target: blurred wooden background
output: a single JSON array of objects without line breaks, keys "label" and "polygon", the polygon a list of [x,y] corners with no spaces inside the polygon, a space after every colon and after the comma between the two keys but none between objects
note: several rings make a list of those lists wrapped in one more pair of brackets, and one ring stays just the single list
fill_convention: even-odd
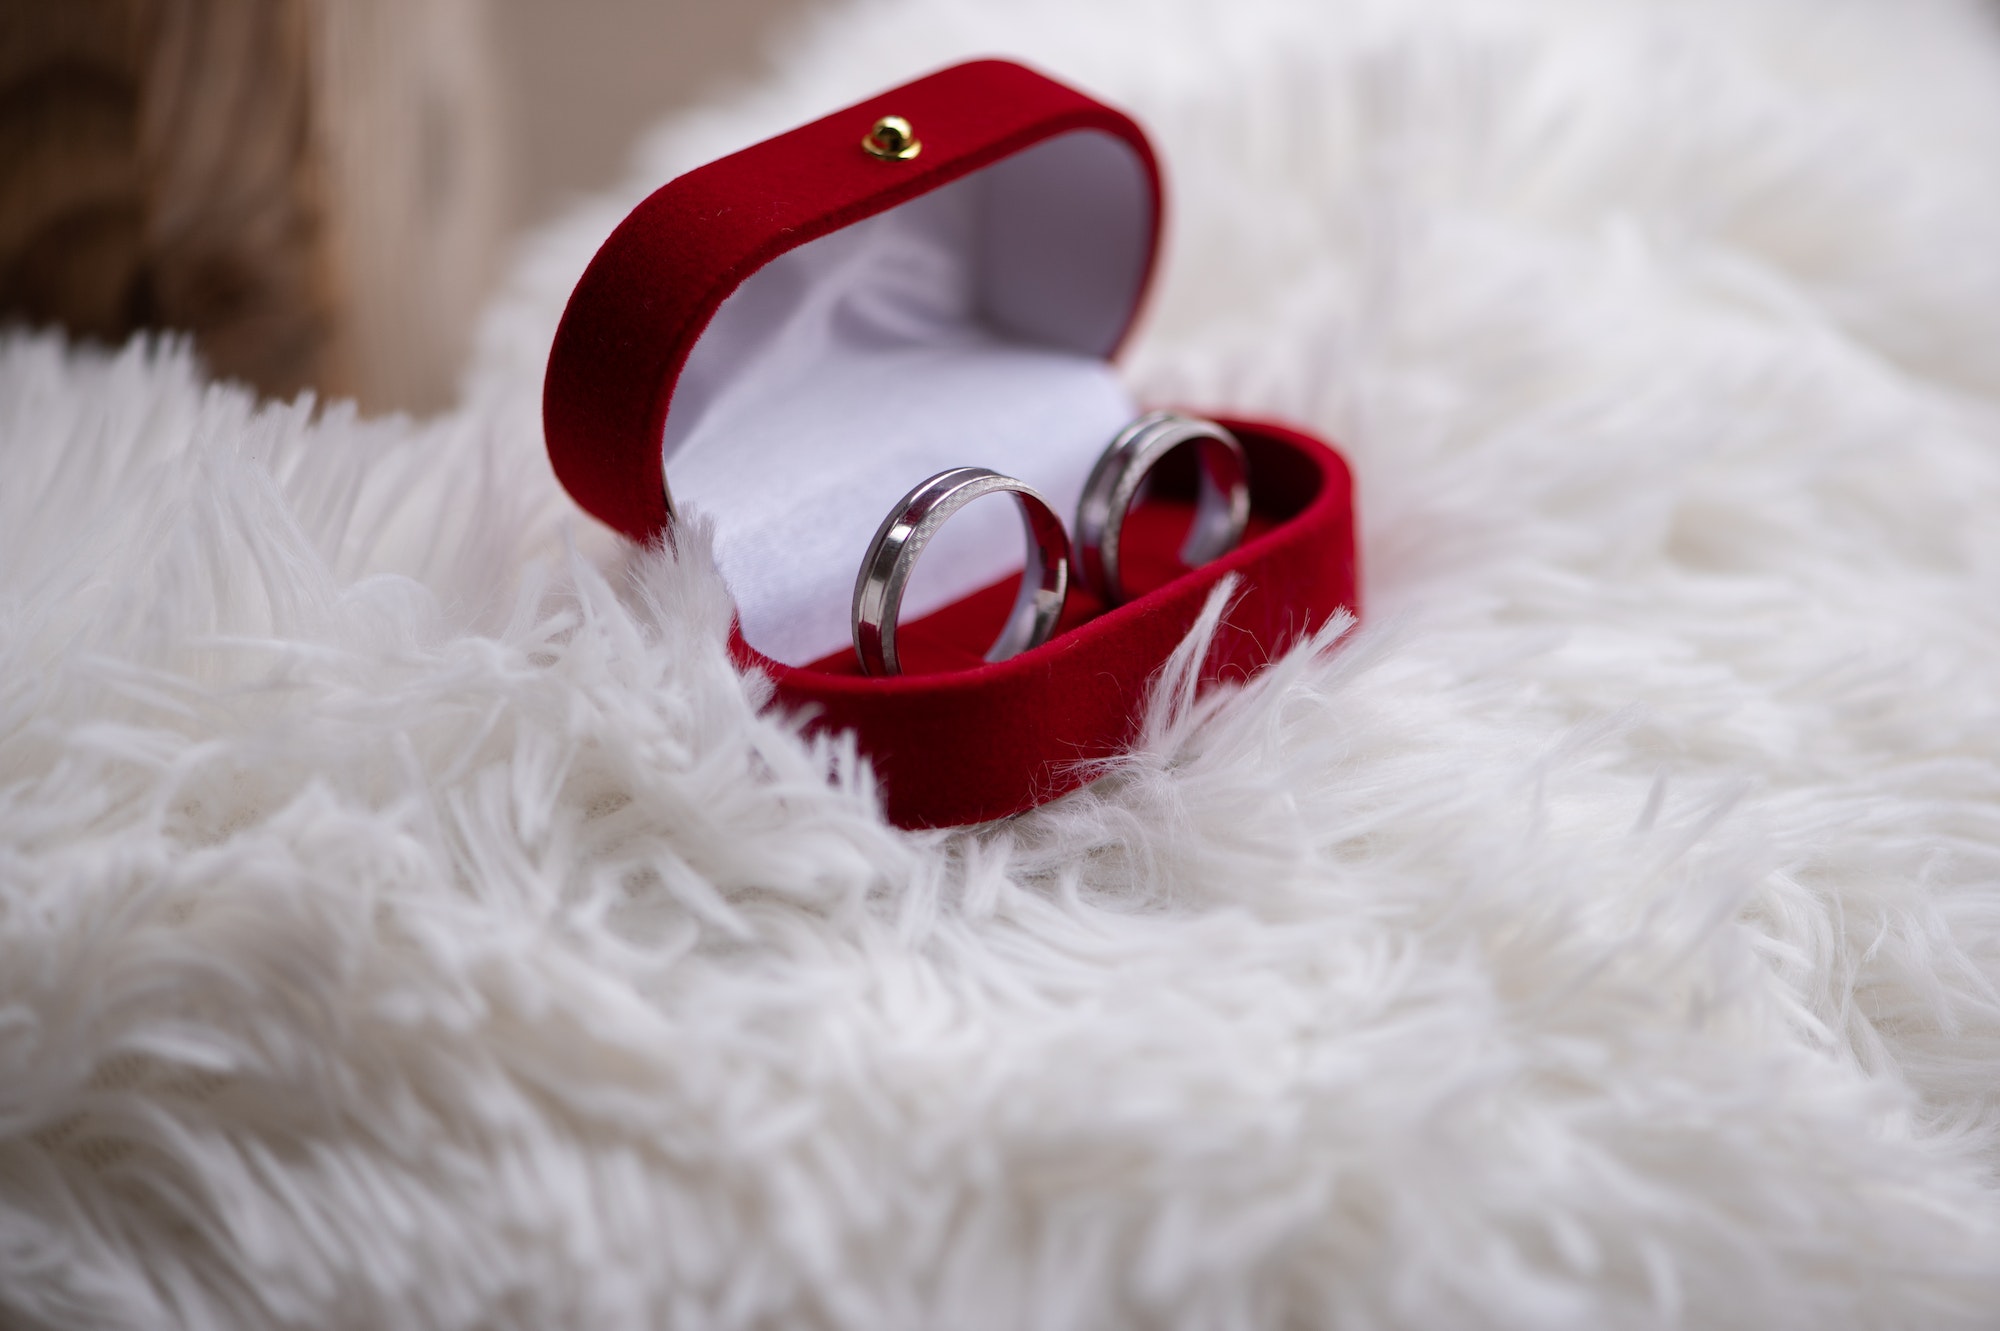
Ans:
[{"label": "blurred wooden background", "polygon": [[765,43],[812,0],[0,0],[0,317],[115,342],[144,327],[190,330],[215,371],[283,396],[304,388],[358,398],[367,409],[431,410],[450,403],[476,315],[518,230],[618,176],[634,137],[657,118],[757,72]]}]

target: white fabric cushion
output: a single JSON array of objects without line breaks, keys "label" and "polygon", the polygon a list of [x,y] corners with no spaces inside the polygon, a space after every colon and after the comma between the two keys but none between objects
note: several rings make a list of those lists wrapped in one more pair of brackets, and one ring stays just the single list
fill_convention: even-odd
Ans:
[{"label": "white fabric cushion", "polygon": [[[1097,454],[1137,411],[1106,355],[1132,313],[1145,264],[1152,198],[1140,164],[1125,143],[1099,131],[1063,135],[910,202],[790,251],[753,275],[725,302],[692,352],[675,392],[663,437],[668,482],[677,504],[693,504],[716,519],[716,558],[736,600],[745,639],[777,660],[801,665],[847,644],[852,586],[867,543],[896,501],[926,478],[951,466],[980,465],[1029,482],[1068,520]],[[943,605],[1020,567],[1023,546],[1010,500],[979,501],[947,526],[930,545],[903,602],[906,621]]]}]

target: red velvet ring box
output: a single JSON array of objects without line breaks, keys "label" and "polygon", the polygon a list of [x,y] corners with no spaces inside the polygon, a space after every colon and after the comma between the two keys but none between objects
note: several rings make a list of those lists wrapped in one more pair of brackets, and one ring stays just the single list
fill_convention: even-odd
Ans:
[{"label": "red velvet ring box", "polygon": [[[1126,524],[1120,553],[1133,599],[1109,610],[1076,587],[1050,641],[991,664],[982,657],[1012,601],[1023,552],[1016,518],[1005,499],[981,500],[949,523],[925,553],[903,604],[901,676],[865,677],[847,638],[853,579],[876,525],[908,489],[946,467],[977,464],[1030,482],[1069,520],[1085,475],[1116,431],[1139,413],[1111,366],[1153,275],[1162,206],[1159,170],[1144,134],[1129,117],[1019,64],[989,59],[948,68],[711,163],[665,185],[636,208],[603,244],[572,295],[553,344],[543,396],[546,438],[557,475],[581,506],[637,542],[670,538],[673,506],[713,518],[717,562],[739,607],[732,652],[773,679],[777,704],[806,711],[816,727],[851,729],[882,783],[889,817],[905,827],[965,824],[1017,813],[1077,787],[1135,734],[1149,686],[1225,576],[1239,581],[1203,666],[1204,679],[1244,678],[1341,608],[1358,608],[1350,471],[1334,450],[1310,436],[1274,424],[1225,419],[1248,451],[1252,521],[1237,549],[1194,569],[1175,554],[1191,513],[1194,474],[1169,458]],[[891,115],[909,122],[908,143],[874,128]]]}]

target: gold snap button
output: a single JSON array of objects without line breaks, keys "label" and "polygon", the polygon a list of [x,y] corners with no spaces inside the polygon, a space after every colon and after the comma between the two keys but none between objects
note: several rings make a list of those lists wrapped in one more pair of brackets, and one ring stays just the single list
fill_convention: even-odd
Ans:
[{"label": "gold snap button", "polygon": [[883,160],[894,161],[906,161],[915,158],[923,146],[916,138],[910,122],[901,116],[889,115],[876,121],[870,132],[862,141],[862,147],[871,155]]}]

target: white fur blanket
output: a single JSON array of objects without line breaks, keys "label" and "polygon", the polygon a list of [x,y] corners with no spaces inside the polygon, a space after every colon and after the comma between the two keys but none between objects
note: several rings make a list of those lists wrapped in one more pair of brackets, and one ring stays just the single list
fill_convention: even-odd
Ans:
[{"label": "white fur blanket", "polygon": [[[966,2],[831,13],[760,87],[662,130],[620,196],[583,205],[524,254],[453,412],[424,423],[254,403],[167,345],[102,353],[18,335],[0,347],[0,1324],[27,1327],[1927,1327],[2000,1322],[2000,26],[1973,0],[1633,4]],[[941,63],[1016,53],[1129,106],[1153,129],[1175,186],[1171,254],[1128,372],[1144,397],[1299,419],[1343,442],[1359,471],[1369,620],[1340,644],[1296,652],[1251,686],[1189,707],[1164,697],[1129,764],[1091,789],[1005,825],[914,836],[885,827],[850,754],[802,739],[725,660],[726,596],[697,543],[681,565],[627,551],[576,511],[551,478],[538,437],[541,360],[569,284],[630,201],[680,169]]]}]

